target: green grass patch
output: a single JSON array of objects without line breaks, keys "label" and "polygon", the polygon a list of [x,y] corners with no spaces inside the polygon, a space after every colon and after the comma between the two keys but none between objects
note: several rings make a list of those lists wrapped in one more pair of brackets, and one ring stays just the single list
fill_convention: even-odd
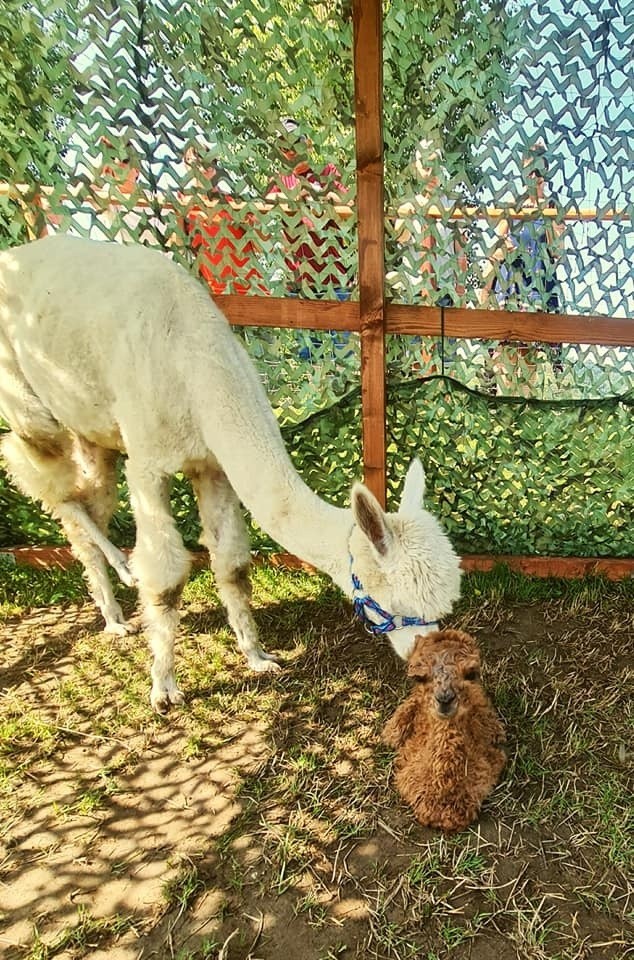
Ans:
[{"label": "green grass patch", "polygon": [[76,563],[67,569],[54,567],[46,568],[38,568],[16,563],[12,554],[0,554],[0,619],[18,613],[23,609],[56,604],[64,604],[87,600],[89,596],[80,566]]},{"label": "green grass patch", "polygon": [[89,952],[115,939],[131,928],[134,922],[133,918],[119,915],[103,919],[93,917],[83,906],[78,909],[78,921],[49,942],[45,942],[36,929],[33,945],[22,956],[23,960],[51,960],[58,955],[66,953],[76,956],[87,956]]},{"label": "green grass patch", "polygon": [[592,576],[576,579],[549,577],[528,577],[500,563],[489,572],[471,572],[462,577],[462,601],[469,603],[475,600],[510,603],[530,603],[563,599],[573,610],[614,600],[634,601],[634,579],[614,581],[602,576]]},{"label": "green grass patch", "polygon": [[[611,581],[604,577],[591,577],[575,580],[529,577],[513,571],[504,564],[500,564],[489,572],[466,573],[462,579],[462,603],[487,602],[527,603],[563,599],[574,609],[619,600],[634,602],[634,580]],[[78,602],[90,599],[79,563],[64,569],[55,567],[39,568],[16,563],[11,554],[0,554],[0,617],[34,607]],[[292,601],[313,602],[326,606],[340,601],[342,595],[326,576],[285,570],[265,564],[257,564],[252,569],[256,605],[265,609],[271,604],[290,606],[284,615],[291,621],[298,614],[292,610]],[[183,603],[219,604],[213,576],[209,570],[201,570],[192,575],[183,593]],[[117,597],[129,600],[135,599],[135,592],[113,580]]]}]

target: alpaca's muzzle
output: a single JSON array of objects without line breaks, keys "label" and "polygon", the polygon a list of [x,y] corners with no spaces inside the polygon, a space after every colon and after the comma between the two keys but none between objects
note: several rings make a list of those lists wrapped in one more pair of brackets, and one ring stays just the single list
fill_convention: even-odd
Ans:
[{"label": "alpaca's muzzle", "polygon": [[435,698],[437,711],[440,716],[449,717],[456,711],[458,704],[458,699],[454,691],[450,688],[444,688],[435,692]]}]

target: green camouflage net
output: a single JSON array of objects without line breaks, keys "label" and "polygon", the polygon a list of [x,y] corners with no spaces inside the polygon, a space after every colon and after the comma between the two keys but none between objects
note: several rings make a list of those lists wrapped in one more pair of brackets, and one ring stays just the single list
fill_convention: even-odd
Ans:
[{"label": "green camouflage net", "polygon": [[[491,553],[561,555],[631,556],[634,552],[634,505],[632,501],[632,465],[634,461],[634,391],[619,398],[584,403],[486,398],[447,378],[402,382],[390,389],[388,407],[389,505],[397,509],[406,465],[412,456],[423,456],[427,475],[427,506],[441,518],[458,550],[468,553]],[[337,503],[344,504],[359,465],[337,457],[337,451],[357,438],[359,398],[355,393],[326,414],[313,417],[294,434],[291,451],[317,489],[332,491]],[[326,448],[332,451],[328,462],[322,454]]]},{"label": "green camouflage net", "polygon": [[[410,88],[422,74],[414,68],[416,50],[425,49],[424,90],[400,107],[408,112],[406,124],[386,120],[386,186],[394,219],[388,219],[387,280],[390,297],[399,302],[607,316],[634,316],[633,202],[634,190],[632,32],[631,3],[606,0],[573,0],[569,3],[467,3],[456,5],[431,4],[407,22],[407,28],[386,18],[386,84]],[[474,388],[484,384],[487,391],[509,395],[563,398],[611,396],[634,385],[634,351],[630,348],[601,348],[567,344],[542,347],[524,362],[524,347],[466,342],[431,346],[429,373],[441,369],[437,354],[443,353],[443,369]]]},{"label": "green camouflage net", "polygon": [[[350,23],[342,32],[339,19],[327,4],[273,3],[146,2],[142,0],[25,3],[9,0],[0,14],[0,38],[6,57],[0,74],[9,93],[0,103],[6,125],[0,136],[0,176],[14,186],[0,209],[0,230],[5,243],[62,230],[102,239],[141,242],[162,247],[202,277],[213,294],[232,293],[351,297],[356,267]],[[341,44],[336,63],[327,59],[335,41]]]},{"label": "green camouflage net", "polygon": [[[57,231],[158,247],[193,271],[212,293],[341,300],[358,299],[351,3],[347,0],[184,0],[6,0],[0,9],[0,245],[6,247]],[[394,303],[634,317],[633,82],[630,52],[634,33],[630,4],[616,0],[571,0],[565,4],[486,0],[416,4],[398,0],[384,3],[384,101],[387,292]],[[634,389],[634,349],[573,343],[526,343],[402,336],[387,342],[389,477],[397,481],[411,456],[419,452],[430,475],[431,495],[461,550],[623,556],[634,553],[623,518],[634,500],[625,485],[634,473],[628,403]],[[353,477],[360,476],[359,335],[248,327],[237,330],[263,378],[300,473],[325,496],[344,503]],[[57,539],[58,531],[0,480],[0,542]],[[178,480],[174,494],[175,512],[190,544],[198,536],[190,489]],[[131,541],[130,514],[123,506],[114,523],[118,542]]]}]

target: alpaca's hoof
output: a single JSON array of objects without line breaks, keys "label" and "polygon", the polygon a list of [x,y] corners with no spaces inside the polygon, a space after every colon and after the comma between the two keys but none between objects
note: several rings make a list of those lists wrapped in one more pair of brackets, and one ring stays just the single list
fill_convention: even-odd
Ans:
[{"label": "alpaca's hoof", "polygon": [[163,688],[157,689],[153,688],[151,692],[151,705],[154,711],[162,715],[168,714],[171,706],[180,706],[184,704],[185,700],[183,693],[175,687],[168,690]]},{"label": "alpaca's hoof", "polygon": [[111,635],[123,637],[129,634],[133,634],[139,631],[139,624],[131,624],[125,621],[120,621],[110,620],[112,621],[107,621],[103,629],[104,633]]},{"label": "alpaca's hoof", "polygon": [[136,587],[136,581],[131,572],[126,561],[122,558],[121,560],[114,563],[112,565],[117,575],[123,584],[129,587]]},{"label": "alpaca's hoof", "polygon": [[102,547],[105,558],[120,579],[122,583],[129,587],[136,586],[136,581],[132,573],[127,559],[124,553],[109,542]]},{"label": "alpaca's hoof", "polygon": [[274,656],[263,651],[259,651],[259,653],[248,658],[249,667],[256,672],[264,673],[265,672],[280,672],[282,668],[281,664]]},{"label": "alpaca's hoof", "polygon": [[105,621],[104,633],[123,637],[130,634],[135,634],[139,632],[141,628],[141,622],[139,616],[135,615],[131,621],[126,621],[123,613],[120,607],[116,602],[108,605],[107,609],[101,611]]}]

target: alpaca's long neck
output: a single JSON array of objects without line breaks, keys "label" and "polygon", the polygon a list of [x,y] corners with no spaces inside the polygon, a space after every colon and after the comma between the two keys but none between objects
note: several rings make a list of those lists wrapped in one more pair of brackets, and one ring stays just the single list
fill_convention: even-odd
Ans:
[{"label": "alpaca's long neck", "polygon": [[259,447],[254,466],[245,468],[242,463],[224,463],[225,472],[241,500],[258,524],[288,551],[326,573],[348,593],[350,585],[348,542],[353,521],[351,511],[337,508],[320,499],[297,475],[281,442],[279,447],[265,451]]},{"label": "alpaca's long neck", "polygon": [[343,589],[349,592],[349,568],[348,541],[353,522],[351,511],[334,507],[319,498],[303,481],[294,468],[287,453],[276,419],[258,375],[242,346],[230,332],[228,338],[219,331],[216,358],[199,365],[199,376],[192,378],[197,393],[196,406],[201,411],[200,426],[207,445],[222,467],[239,498],[260,526],[287,550],[326,573]]},{"label": "alpaca's long neck", "polygon": [[257,494],[249,503],[245,497],[241,498],[258,524],[289,551],[326,573],[345,590],[348,586],[349,574],[348,541],[352,524],[352,511],[335,508],[322,500],[302,482],[288,461],[290,472],[280,477],[279,460],[265,465],[271,469],[267,476],[261,470]]}]

